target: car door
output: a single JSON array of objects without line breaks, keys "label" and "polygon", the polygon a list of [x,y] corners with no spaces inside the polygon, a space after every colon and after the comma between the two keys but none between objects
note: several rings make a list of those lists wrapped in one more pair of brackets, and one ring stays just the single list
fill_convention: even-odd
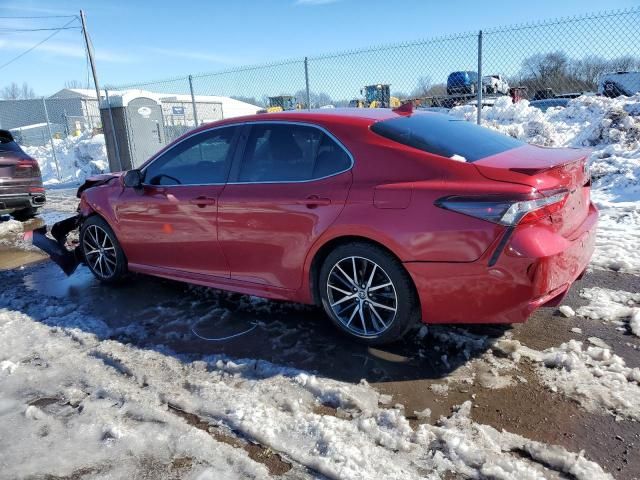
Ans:
[{"label": "car door", "polygon": [[286,289],[295,289],[301,287],[303,266],[308,251],[314,242],[337,217],[344,206],[352,180],[351,170],[353,159],[343,146],[328,132],[316,126],[289,122],[258,122],[250,125],[243,134],[245,141],[243,153],[237,155],[229,181],[220,197],[218,208],[219,222],[219,239],[222,250],[229,263],[231,279]]},{"label": "car door", "polygon": [[217,128],[198,133],[186,138],[165,152],[143,169],[144,181],[141,189],[125,188],[115,204],[115,212],[119,226],[118,236],[130,263],[225,277],[229,277],[229,268],[218,243],[217,217],[218,199],[224,188],[240,127],[231,126]]}]

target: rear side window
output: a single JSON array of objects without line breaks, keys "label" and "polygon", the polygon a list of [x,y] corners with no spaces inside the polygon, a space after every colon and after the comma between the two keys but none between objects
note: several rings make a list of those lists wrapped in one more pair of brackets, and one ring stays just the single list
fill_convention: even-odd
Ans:
[{"label": "rear side window", "polygon": [[318,128],[303,125],[278,123],[253,124],[246,146],[243,160],[238,178],[239,182],[284,182],[307,181],[332,175],[347,170],[351,164],[350,158],[346,151],[329,136]]},{"label": "rear side window", "polygon": [[464,160],[471,162],[522,146],[524,142],[467,121],[457,119],[446,115],[434,114],[415,114],[410,116],[390,119],[378,122],[371,126],[372,131],[382,136],[402,144],[409,146],[434,154],[449,158],[453,157],[459,160]]}]

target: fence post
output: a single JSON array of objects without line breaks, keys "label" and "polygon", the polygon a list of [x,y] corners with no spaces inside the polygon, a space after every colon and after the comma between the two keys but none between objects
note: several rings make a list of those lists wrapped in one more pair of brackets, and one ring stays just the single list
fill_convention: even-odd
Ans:
[{"label": "fence post", "polygon": [[482,75],[482,53],[483,33],[480,29],[478,36],[478,67],[477,69],[478,73],[477,96],[477,124],[480,125],[481,124],[482,110],[482,92],[483,88]]},{"label": "fence post", "polygon": [[194,94],[193,83],[193,78],[191,74],[188,77],[190,91],[192,106],[194,119],[195,127],[199,126],[198,125],[198,121],[196,103]]},{"label": "fence post", "polygon": [[45,97],[42,97],[43,104],[45,117],[49,136],[50,144],[52,149],[52,153],[56,167],[57,175],[58,180],[61,181],[60,171],[57,157],[56,153],[50,124],[47,107]]},{"label": "fence post", "polygon": [[308,59],[306,56],[304,59],[305,80],[306,92],[306,96],[307,110],[311,110],[310,99],[309,79],[308,70]]},{"label": "fence post", "polygon": [[[108,111],[112,137],[114,148],[115,153],[119,168],[122,172],[123,168],[120,156],[118,141],[116,134],[112,111],[111,108],[109,96],[107,87],[105,90],[105,100],[107,104]],[[103,124],[103,131],[105,135],[108,134]]]}]

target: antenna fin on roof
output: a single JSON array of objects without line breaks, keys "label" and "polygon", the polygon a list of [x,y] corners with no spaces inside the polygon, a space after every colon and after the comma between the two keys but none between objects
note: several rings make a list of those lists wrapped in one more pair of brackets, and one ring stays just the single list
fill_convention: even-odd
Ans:
[{"label": "antenna fin on roof", "polygon": [[399,106],[392,109],[392,111],[398,114],[403,115],[411,115],[413,112],[413,101],[409,100]]}]

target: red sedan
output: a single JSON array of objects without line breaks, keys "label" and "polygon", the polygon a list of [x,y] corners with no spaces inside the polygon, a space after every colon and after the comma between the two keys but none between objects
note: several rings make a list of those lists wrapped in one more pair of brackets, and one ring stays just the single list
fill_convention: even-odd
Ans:
[{"label": "red sedan", "polygon": [[79,214],[80,246],[85,262],[98,279],[111,283],[132,271],[259,296],[322,305],[331,320],[341,331],[373,345],[401,338],[419,319],[426,323],[508,323],[524,321],[538,307],[557,304],[586,267],[594,248],[597,211],[590,200],[590,183],[585,150],[541,148],[449,116],[400,108],[297,111],[249,116],[212,123],[192,131],[160,151],[139,169],[96,179],[82,187]]}]

